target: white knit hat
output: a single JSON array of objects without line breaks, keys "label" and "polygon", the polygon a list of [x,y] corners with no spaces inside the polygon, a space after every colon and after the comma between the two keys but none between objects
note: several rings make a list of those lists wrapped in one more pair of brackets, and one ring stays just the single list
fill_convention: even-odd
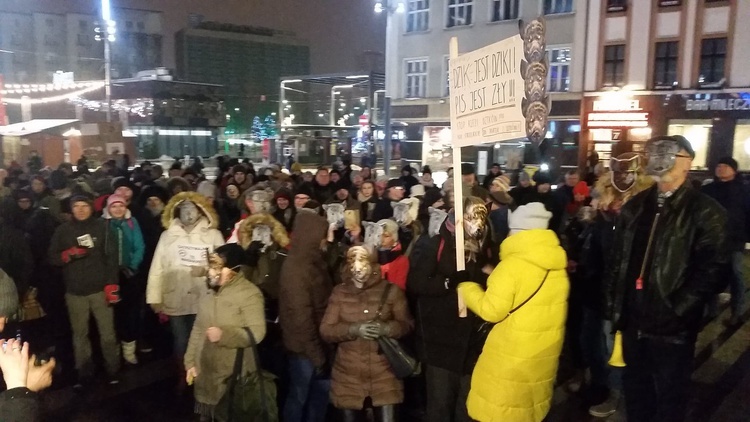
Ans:
[{"label": "white knit hat", "polygon": [[419,184],[415,185],[414,184],[411,188],[410,195],[411,197],[424,196],[425,194],[425,189],[423,185]]},{"label": "white knit hat", "polygon": [[514,234],[524,230],[543,229],[547,229],[552,215],[552,213],[546,210],[545,206],[541,203],[537,202],[534,202],[518,207],[515,211],[509,214],[508,221],[511,234]]},{"label": "white knit hat", "polygon": [[216,188],[215,184],[207,180],[200,183],[199,184],[196,190],[197,192],[205,197],[210,198],[216,198]]}]

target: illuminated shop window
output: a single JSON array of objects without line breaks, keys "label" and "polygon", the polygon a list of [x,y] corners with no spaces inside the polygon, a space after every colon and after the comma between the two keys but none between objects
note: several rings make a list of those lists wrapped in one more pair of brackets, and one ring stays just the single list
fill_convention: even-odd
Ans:
[{"label": "illuminated shop window", "polygon": [[693,161],[693,170],[703,170],[707,169],[706,163],[711,130],[712,124],[711,120],[670,120],[668,131],[668,135],[682,135],[691,143],[696,155]]},{"label": "illuminated shop window", "polygon": [[738,170],[750,170],[750,120],[738,120],[735,132],[733,146],[733,158],[739,163]]}]

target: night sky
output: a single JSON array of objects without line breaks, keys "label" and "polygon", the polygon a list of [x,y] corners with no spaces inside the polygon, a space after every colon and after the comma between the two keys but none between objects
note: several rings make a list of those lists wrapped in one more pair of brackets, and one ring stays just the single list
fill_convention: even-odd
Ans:
[{"label": "night sky", "polygon": [[[191,13],[204,15],[206,20],[295,31],[298,37],[309,42],[311,49],[311,64],[313,73],[336,73],[360,70],[365,67],[361,57],[364,51],[383,52],[385,43],[385,18],[373,12],[374,0],[111,0],[113,7],[119,7],[163,11],[164,37],[163,51],[164,65],[174,69],[174,33],[186,26]],[[0,11],[20,12],[69,13],[97,13],[100,0],[0,0]]]}]

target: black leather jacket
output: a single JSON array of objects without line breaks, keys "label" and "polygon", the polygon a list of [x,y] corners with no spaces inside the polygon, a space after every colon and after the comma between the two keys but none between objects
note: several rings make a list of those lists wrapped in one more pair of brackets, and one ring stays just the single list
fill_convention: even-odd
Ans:
[{"label": "black leather jacket", "polygon": [[623,315],[635,294],[640,294],[638,329],[648,335],[684,337],[694,335],[699,329],[704,306],[709,298],[721,291],[726,284],[726,277],[722,276],[727,266],[725,231],[726,213],[719,204],[707,196],[692,188],[686,183],[666,199],[654,236],[650,262],[643,290],[637,292],[635,287],[640,268],[629,268],[633,263],[632,252],[639,219],[649,204],[657,204],[658,186],[653,187],[635,196],[624,206],[616,224],[609,274],[607,278],[608,308],[616,329],[623,329],[625,324],[633,315]]}]

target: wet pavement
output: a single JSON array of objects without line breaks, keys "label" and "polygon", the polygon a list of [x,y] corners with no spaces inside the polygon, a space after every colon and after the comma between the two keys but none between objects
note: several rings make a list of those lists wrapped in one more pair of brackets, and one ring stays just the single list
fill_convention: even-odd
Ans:
[{"label": "wet pavement", "polygon": [[[102,421],[114,422],[149,421],[169,422],[198,420],[192,413],[192,399],[189,392],[180,396],[176,395],[177,370],[172,359],[157,355],[153,357],[142,356],[142,363],[123,371],[120,385],[113,386],[101,384],[92,386],[83,393],[76,393],[68,386],[45,392],[43,396],[43,406],[45,410],[45,421],[65,422]],[[730,316],[725,304],[719,317],[708,324],[699,337],[696,350],[692,397],[689,403],[689,422],[750,422],[750,322],[735,328],[724,327],[722,321]],[[563,374],[570,373],[563,365],[559,382],[555,392],[553,407],[545,421],[552,422],[586,422],[607,420],[613,422],[626,421],[623,410],[624,400],[620,401],[620,411],[605,419],[588,416],[583,393],[573,394],[566,391]],[[410,417],[401,420],[409,422],[418,418]],[[750,317],[750,310],[745,316]]]}]

